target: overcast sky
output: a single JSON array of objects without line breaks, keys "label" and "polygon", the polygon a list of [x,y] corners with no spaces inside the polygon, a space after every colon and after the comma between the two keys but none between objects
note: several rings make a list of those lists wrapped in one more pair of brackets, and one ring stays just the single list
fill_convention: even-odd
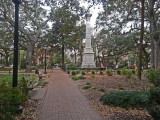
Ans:
[{"label": "overcast sky", "polygon": [[[101,5],[96,5],[91,8],[90,9],[90,13],[92,13],[92,16],[90,20],[90,23],[92,27],[95,27],[96,18],[97,18],[99,12],[103,10]],[[81,2],[80,0],[80,6],[83,6],[87,9],[89,6],[88,2]],[[42,7],[46,9],[46,10],[50,10],[51,9],[47,6]],[[49,23],[50,26],[52,23]]]}]

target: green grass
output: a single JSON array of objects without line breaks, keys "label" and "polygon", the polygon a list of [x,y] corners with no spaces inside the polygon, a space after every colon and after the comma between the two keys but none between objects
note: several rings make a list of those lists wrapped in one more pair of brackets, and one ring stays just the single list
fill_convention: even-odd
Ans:
[{"label": "green grass", "polygon": [[[8,84],[12,84],[12,79],[13,75],[0,74],[0,84],[3,80],[4,81],[8,82]],[[22,74],[18,75],[18,81],[21,81],[23,77],[25,78],[29,76],[29,74]],[[38,76],[36,75],[31,75],[33,80],[34,79]]]}]

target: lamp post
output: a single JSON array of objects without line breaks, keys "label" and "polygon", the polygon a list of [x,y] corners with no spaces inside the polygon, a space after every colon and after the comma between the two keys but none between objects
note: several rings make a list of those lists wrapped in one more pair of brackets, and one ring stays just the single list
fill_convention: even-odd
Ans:
[{"label": "lamp post", "polygon": [[19,4],[21,4],[21,0],[12,0],[12,1],[15,5],[15,19],[14,34],[14,52],[13,67],[13,81],[12,85],[13,87],[17,87],[18,83],[18,79],[17,81],[18,75],[18,41],[19,43],[18,36],[19,36],[18,32],[18,28],[19,20],[18,22],[19,16]]},{"label": "lamp post", "polygon": [[47,46],[44,46],[45,52],[45,69],[44,74],[47,74],[46,67],[46,56]]}]

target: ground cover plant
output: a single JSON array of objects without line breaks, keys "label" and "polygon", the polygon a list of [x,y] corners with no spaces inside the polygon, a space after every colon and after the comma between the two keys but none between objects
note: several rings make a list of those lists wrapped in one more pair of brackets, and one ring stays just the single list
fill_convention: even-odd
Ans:
[{"label": "ground cover plant", "polygon": [[76,75],[72,77],[73,80],[86,79],[84,76],[80,75]]},{"label": "ground cover plant", "polygon": [[[8,84],[12,84],[12,75],[2,74],[0,74],[0,83],[4,80],[5,82],[6,80]],[[19,75],[18,76],[18,81],[21,81],[23,77],[25,78],[29,76],[33,77],[32,78],[33,81],[37,76],[37,75],[21,74]]]}]

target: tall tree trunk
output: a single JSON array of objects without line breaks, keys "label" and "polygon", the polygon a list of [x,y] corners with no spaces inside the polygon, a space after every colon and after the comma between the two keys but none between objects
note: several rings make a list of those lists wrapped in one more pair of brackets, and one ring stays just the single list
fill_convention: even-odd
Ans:
[{"label": "tall tree trunk", "polygon": [[151,37],[151,44],[152,48],[150,49],[152,49],[151,56],[151,67],[155,69],[160,68],[159,62],[160,58],[160,53],[159,55],[160,51],[159,53],[160,46],[158,42],[159,42],[159,35],[157,33],[157,28],[155,18],[155,13],[154,8],[155,2],[158,0],[147,0],[149,1],[149,5],[147,6],[149,6],[148,10],[149,14],[150,25]]},{"label": "tall tree trunk", "polygon": [[27,48],[27,52],[26,61],[26,72],[31,72],[32,58],[32,53],[34,48],[34,44],[33,46],[32,42],[30,42]]},{"label": "tall tree trunk", "polygon": [[75,64],[77,63],[77,57],[76,50],[74,48],[74,52]]},{"label": "tall tree trunk", "polygon": [[62,44],[62,67],[64,64],[64,44]]},{"label": "tall tree trunk", "polygon": [[158,42],[157,40],[156,53],[156,69],[160,69],[160,41]]},{"label": "tall tree trunk", "polygon": [[9,66],[9,55],[7,55],[6,54],[5,59],[6,66]]},{"label": "tall tree trunk", "polygon": [[139,57],[138,70],[138,79],[142,80],[141,79],[141,74],[142,60],[142,51],[143,43],[144,29],[144,6],[145,0],[141,0],[141,6],[142,4],[141,13],[141,33],[140,40],[139,53]]}]

